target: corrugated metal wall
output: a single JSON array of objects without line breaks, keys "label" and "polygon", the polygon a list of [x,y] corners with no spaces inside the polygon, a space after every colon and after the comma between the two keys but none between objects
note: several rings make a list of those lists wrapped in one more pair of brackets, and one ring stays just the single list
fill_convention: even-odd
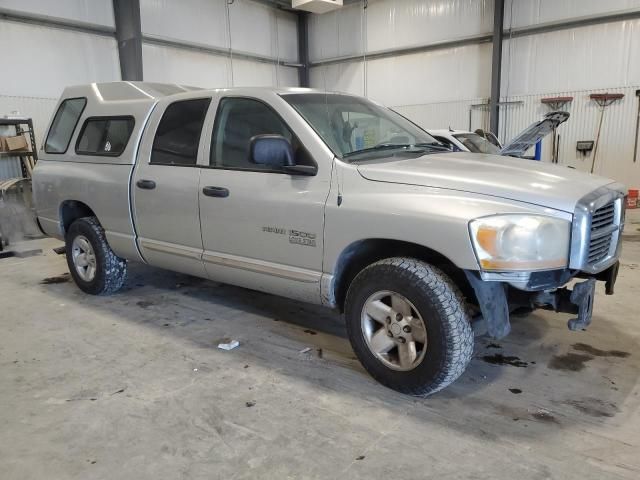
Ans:
[{"label": "corrugated metal wall", "polygon": [[[0,83],[0,116],[15,113],[33,118],[37,143],[42,143],[44,131],[50,119],[58,97],[66,85],[102,81],[120,80],[120,72],[116,40],[108,37],[5,20],[0,20],[0,40],[2,63]],[[54,2],[47,0],[0,0],[0,8],[111,27],[114,23],[112,0],[61,0]],[[14,157],[0,159],[0,179],[21,176],[20,159]],[[15,133],[13,128],[7,133]]]},{"label": "corrugated metal wall", "polygon": [[[296,15],[249,0],[236,0],[227,6],[227,0],[185,0],[178,2],[171,0],[141,0],[141,19],[143,35],[163,39],[182,41],[198,46],[227,49],[231,46],[233,50],[294,63],[298,60]],[[247,86],[298,86],[297,68],[218,55],[203,51],[193,51],[146,43],[143,46],[144,78],[149,81],[177,83],[206,87]]]},{"label": "corrugated metal wall", "polygon": [[[595,140],[601,113],[601,109],[598,104],[589,98],[590,93],[621,93],[625,95],[623,101],[617,101],[605,109],[602,127],[595,164],[594,173],[619,180],[630,185],[640,185],[640,157],[634,164],[633,157],[633,143],[638,104],[638,99],[635,95],[635,90],[640,87],[619,88],[558,92],[552,96],[571,96],[575,98],[565,108],[571,115],[570,119],[557,130],[560,137],[558,163],[584,171],[590,171],[593,158],[593,153],[586,156],[576,151],[576,142],[582,140]],[[501,138],[511,138],[531,123],[531,119],[539,118],[551,110],[540,101],[548,94],[513,96],[508,99],[524,102],[520,105],[513,105],[502,108]],[[543,154],[545,159],[551,159],[552,139],[549,137],[543,141]]]},{"label": "corrugated metal wall", "polygon": [[[67,29],[0,19],[1,76],[0,81],[0,116],[15,112],[33,118],[37,140],[40,144],[58,98],[64,88],[69,85],[121,80],[116,39],[107,35],[95,35]],[[234,50],[294,63],[298,62],[297,30],[296,15],[249,0],[236,0],[230,5],[227,25],[227,0],[141,0],[141,19],[143,34],[157,38],[189,42],[197,46],[228,49],[230,43]],[[232,63],[227,55],[214,55],[200,51],[144,43],[143,48],[144,80],[163,82],[173,82],[205,87],[246,86],[298,86],[298,73],[296,68],[235,58]],[[114,28],[113,0],[0,0],[1,9]],[[2,158],[0,162],[0,179],[20,174],[19,160]]]},{"label": "corrugated metal wall", "polygon": [[[311,68],[311,86],[367,95],[396,109],[426,128],[469,128],[469,114],[471,110],[471,129],[489,127],[487,110],[470,106],[488,102],[490,90],[491,43],[365,61],[366,56],[379,51],[453,40],[492,32],[493,0],[369,0],[367,9],[362,1],[326,15],[313,15],[310,25],[310,53],[313,62],[353,55],[362,55],[363,59]],[[575,153],[575,141],[594,139],[598,108],[587,96],[592,91],[621,91],[626,97],[606,111],[595,171],[633,186],[640,186],[640,164],[632,161],[635,122],[638,100],[634,95],[640,79],[640,20],[607,23],[505,40],[503,47],[502,100],[524,103],[502,107],[499,137],[507,140],[549,111],[539,102],[542,97],[568,95],[576,98],[570,110],[572,116],[561,129],[560,161],[581,170],[590,169],[590,157],[584,159]],[[640,8],[640,0],[506,0],[504,28],[508,29]],[[551,160],[550,140],[544,143],[543,160]]]}]

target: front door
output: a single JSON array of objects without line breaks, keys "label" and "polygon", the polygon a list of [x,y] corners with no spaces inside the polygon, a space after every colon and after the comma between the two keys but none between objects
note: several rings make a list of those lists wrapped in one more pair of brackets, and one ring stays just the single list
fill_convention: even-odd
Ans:
[{"label": "front door", "polygon": [[152,135],[147,134],[139,153],[131,188],[138,245],[144,259],[152,265],[193,275],[206,276],[201,258],[203,249],[198,208],[198,191],[200,170],[197,164],[198,154],[203,151],[200,145],[202,127],[211,99],[202,98],[172,102],[159,102],[149,121],[148,132],[156,132]]},{"label": "front door", "polygon": [[316,176],[293,176],[271,166],[254,164],[249,161],[249,144],[252,137],[263,134],[276,134],[284,136],[292,143],[297,164],[311,164],[314,160],[282,118],[267,104],[257,99],[233,97],[225,97],[220,100],[211,134],[212,138],[208,164],[203,166],[200,179],[199,197],[205,268],[212,279],[317,303],[320,297],[320,279],[322,268],[324,205],[328,194],[330,170],[321,164]]}]

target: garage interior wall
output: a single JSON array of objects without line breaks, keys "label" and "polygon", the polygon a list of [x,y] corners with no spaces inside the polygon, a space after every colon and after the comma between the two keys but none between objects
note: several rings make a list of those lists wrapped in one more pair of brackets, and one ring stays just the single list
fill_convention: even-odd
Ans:
[{"label": "garage interior wall", "polygon": [[[179,83],[204,87],[249,86],[298,86],[298,68],[275,63],[298,63],[296,15],[252,0],[236,0],[227,6],[227,0],[140,0],[143,53],[144,81]],[[112,0],[0,0],[0,39],[3,77],[0,86],[0,115],[17,113],[33,118],[37,141],[41,143],[56,102],[65,86],[85,83],[116,81],[121,79]],[[49,24],[59,21],[105,30],[100,35]],[[243,59],[243,53],[250,57],[259,57],[258,61]],[[14,20],[13,16],[26,17],[28,21]],[[185,46],[164,46],[167,41]],[[228,52],[230,44],[233,52],[231,57]]]},{"label": "garage interior wall", "polygon": [[[492,32],[494,0],[370,0],[351,4],[328,14],[311,16],[309,26],[311,86],[366,95],[394,108],[426,128],[489,129],[488,109],[480,106],[487,103],[490,95],[492,44],[486,39]],[[600,109],[588,96],[595,92],[625,93],[625,97],[606,109],[594,172],[634,186],[640,185],[640,159],[633,163],[634,128],[638,102],[635,91],[640,85],[640,19],[618,21],[510,38],[508,30],[598,15],[640,10],[640,0],[505,0],[503,56],[501,102],[519,102],[501,107],[499,138],[506,141],[550,110],[539,101],[543,97],[573,96],[575,100],[566,108],[573,116],[557,130],[560,136],[559,163],[586,171],[591,168],[591,157],[578,154],[575,149],[577,140],[595,140]],[[435,47],[424,51],[367,60],[367,56],[403,49],[418,49],[428,44]],[[543,161],[551,159],[551,140],[543,140]],[[438,43],[462,43],[450,48],[436,48]]]},{"label": "garage interior wall", "polygon": [[[59,28],[0,19],[0,39],[2,62],[2,76],[0,94],[0,115],[16,113],[33,118],[37,141],[40,143],[58,98],[66,85],[120,80],[120,71],[117,44],[114,37],[106,35],[97,35]],[[0,9],[56,19],[63,19],[114,29],[114,18],[111,0],[60,0],[53,2],[46,0],[0,0]]]},{"label": "garage interior wall", "polygon": [[[143,41],[143,63],[145,80],[208,87],[241,86],[298,86],[297,68],[280,65],[274,62],[298,63],[298,56],[296,15],[250,0],[236,0],[229,4],[224,0],[140,0],[143,37],[149,40],[160,39],[187,43],[192,49],[175,48]],[[208,53],[207,48],[226,50],[231,48],[237,57]],[[263,62],[236,58],[244,53],[259,56],[271,61]]]}]

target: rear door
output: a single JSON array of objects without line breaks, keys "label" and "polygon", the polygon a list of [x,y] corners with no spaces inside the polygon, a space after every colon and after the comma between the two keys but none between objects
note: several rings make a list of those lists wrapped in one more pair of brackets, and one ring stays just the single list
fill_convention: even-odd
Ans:
[{"label": "rear door", "polygon": [[205,117],[211,102],[211,97],[174,101],[166,100],[159,102],[151,116],[139,154],[131,187],[138,246],[144,258],[149,264],[193,275],[206,276],[201,258],[203,249],[198,208],[198,191],[200,170],[197,164],[203,150],[201,134]]},{"label": "rear door", "polygon": [[323,244],[324,206],[329,191],[330,165],[318,165],[317,176],[293,176],[267,165],[252,164],[249,160],[249,141],[254,136],[264,134],[280,134],[292,142],[297,164],[311,164],[316,162],[289,125],[267,102],[256,98],[238,97],[223,97],[218,104],[216,119],[207,121],[207,134],[211,139],[209,155],[201,173],[199,195],[205,268],[212,279],[259,290],[314,302],[319,302]]}]

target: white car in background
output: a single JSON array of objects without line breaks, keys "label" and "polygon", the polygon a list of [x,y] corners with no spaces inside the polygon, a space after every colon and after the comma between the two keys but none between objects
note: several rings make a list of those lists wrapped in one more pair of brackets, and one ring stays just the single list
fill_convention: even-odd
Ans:
[{"label": "white car in background", "polygon": [[450,129],[438,130],[430,129],[426,131],[437,140],[445,145],[453,151],[457,151],[488,154],[521,157],[540,140],[550,133],[569,118],[569,112],[556,111],[546,114],[543,120],[534,123],[518,135],[505,146],[502,145],[493,133],[479,129],[474,132]]}]

